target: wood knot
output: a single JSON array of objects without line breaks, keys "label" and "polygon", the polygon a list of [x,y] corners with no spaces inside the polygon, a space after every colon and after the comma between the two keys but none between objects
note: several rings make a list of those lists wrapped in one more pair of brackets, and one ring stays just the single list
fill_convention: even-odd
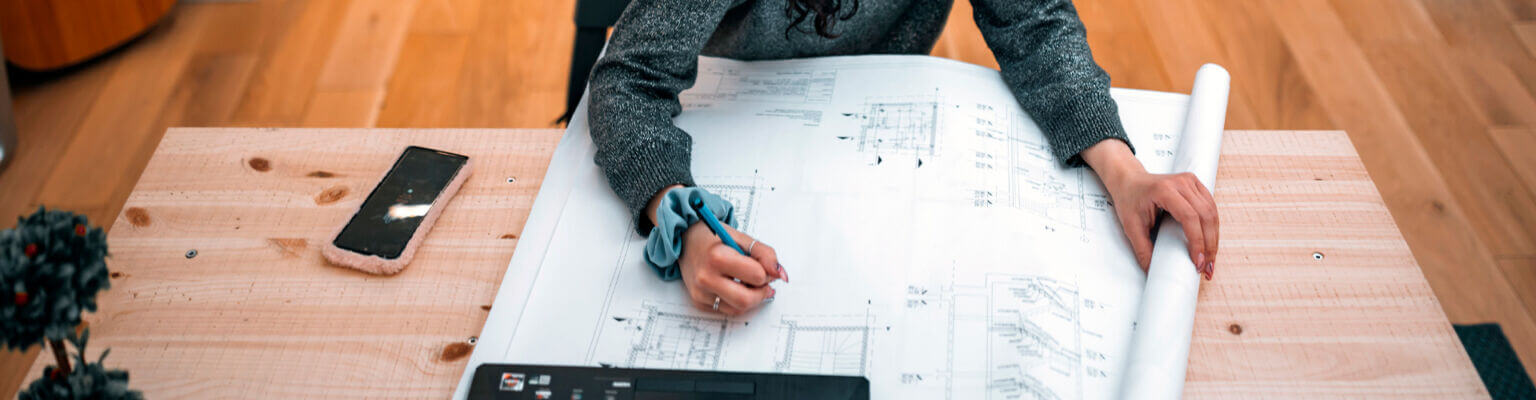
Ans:
[{"label": "wood knot", "polygon": [[471,353],[472,347],[466,343],[456,342],[445,346],[440,354],[439,359],[440,361],[449,362],[455,361],[463,358]]},{"label": "wood knot", "polygon": [[320,170],[310,172],[306,175],[307,177],[320,178],[330,178],[336,176],[335,174],[331,172]]},{"label": "wood knot", "polygon": [[491,310],[492,306],[488,304],[486,305],[484,305],[480,306],[481,309],[487,311]]},{"label": "wood knot", "polygon": [[130,224],[137,227],[144,227],[150,225],[152,221],[146,210],[144,208],[136,207],[132,207],[125,210],[125,215]]},{"label": "wood knot", "polygon": [[303,251],[307,248],[307,240],[300,238],[272,238],[267,241],[277,248],[280,254],[285,258],[298,258]]},{"label": "wood knot", "polygon": [[248,160],[248,165],[254,170],[260,172],[268,172],[271,168],[271,163],[266,159],[258,157],[255,157]]},{"label": "wood knot", "polygon": [[326,189],[317,195],[314,200],[317,205],[326,205],[340,200],[348,194],[349,189],[345,186],[338,185]]},{"label": "wood knot", "polygon": [[1234,323],[1229,325],[1227,330],[1231,333],[1235,335],[1242,335],[1243,329],[1239,324]]},{"label": "wood knot", "polygon": [[1445,204],[1440,201],[1436,200],[1431,202],[1432,207],[1438,212],[1443,213],[1445,212]]},{"label": "wood knot", "polygon": [[110,277],[114,279],[120,278],[124,275],[120,272],[114,271],[109,274]]},{"label": "wood knot", "polygon": [[500,236],[500,239],[516,239],[519,237],[518,236],[514,234],[508,233],[509,234],[504,234]]}]

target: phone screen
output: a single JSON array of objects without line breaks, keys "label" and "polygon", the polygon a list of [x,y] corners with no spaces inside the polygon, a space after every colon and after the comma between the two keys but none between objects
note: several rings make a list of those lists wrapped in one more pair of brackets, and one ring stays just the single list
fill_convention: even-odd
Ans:
[{"label": "phone screen", "polygon": [[393,260],[399,257],[441,193],[467,161],[467,156],[412,146],[404,151],[387,174],[364,201],[358,213],[354,215],[333,242],[338,248]]}]

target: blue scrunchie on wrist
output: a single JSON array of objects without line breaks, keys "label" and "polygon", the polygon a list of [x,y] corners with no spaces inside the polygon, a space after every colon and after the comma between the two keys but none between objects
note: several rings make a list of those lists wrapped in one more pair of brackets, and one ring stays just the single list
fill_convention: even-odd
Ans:
[{"label": "blue scrunchie on wrist", "polygon": [[682,253],[684,240],[683,235],[686,229],[701,220],[702,216],[698,215],[689,205],[692,199],[700,198],[722,223],[735,227],[732,204],[722,198],[697,187],[684,187],[668,191],[659,202],[657,210],[657,223],[648,236],[645,251],[645,259],[663,280],[670,281],[680,279],[681,273],[678,262]]}]

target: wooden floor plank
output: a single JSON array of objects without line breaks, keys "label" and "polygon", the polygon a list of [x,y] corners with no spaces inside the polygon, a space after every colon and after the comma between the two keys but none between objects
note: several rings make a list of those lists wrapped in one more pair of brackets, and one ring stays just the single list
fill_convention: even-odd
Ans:
[{"label": "wooden floor plank", "polygon": [[[1077,4],[1079,13],[1086,22],[1089,41],[1096,62],[1110,74],[1113,87],[1120,87],[1165,91],[1172,90],[1178,85],[1174,82],[1192,80],[1195,69],[1169,69],[1162,49],[1154,45],[1154,36],[1150,35],[1143,14],[1123,11],[1134,6],[1133,1],[1123,0],[1104,1],[1082,2]],[[975,22],[965,21],[967,25],[975,26]],[[981,64],[975,60],[964,60],[969,62]],[[992,54],[982,55],[990,59]]]},{"label": "wooden floor plank", "polygon": [[1433,0],[1419,0],[1433,19],[1451,47],[1457,49],[1465,49],[1498,59],[1507,65],[1520,79],[1527,91],[1536,94],[1536,53],[1524,51],[1525,46],[1515,34],[1510,17],[1499,5],[1485,1]]},{"label": "wooden floor plank", "polygon": [[355,90],[317,90],[313,94],[301,125],[305,127],[373,127],[384,98],[384,91],[380,89],[357,89]]},{"label": "wooden floor plank", "polygon": [[1504,276],[1513,286],[1518,293],[1528,302],[1532,297],[1536,297],[1536,254],[1531,255],[1507,256],[1498,258],[1499,266]]},{"label": "wooden floor plank", "polygon": [[[127,194],[165,128],[160,122],[160,113],[192,57],[192,50],[197,42],[197,34],[218,9],[218,5],[206,4],[178,8],[176,18],[157,35],[149,37],[137,44],[137,51],[124,53],[120,65],[102,89],[91,110],[85,117],[61,159],[78,161],[58,164],[36,197],[36,202],[66,209],[100,210]],[[87,215],[94,220],[103,220],[116,216],[102,215]]]},{"label": "wooden floor plank", "polygon": [[1528,53],[1536,56],[1536,21],[1523,21],[1513,25],[1513,28],[1519,40],[1525,47]]},{"label": "wooden floor plank", "polygon": [[1217,38],[1200,8],[1191,0],[1164,0],[1155,2],[1147,1],[1121,1],[1117,8],[1138,10],[1132,13],[1120,12],[1115,14],[1141,15],[1148,21],[1145,36],[1149,37],[1163,63],[1163,69],[1169,76],[1169,87],[1160,90],[1188,93],[1193,85],[1193,72],[1206,63],[1226,64],[1226,50]]},{"label": "wooden floor plank", "polygon": [[1336,129],[1319,102],[1315,89],[1310,86],[1302,75],[1294,56],[1286,45],[1271,16],[1260,8],[1242,2],[1210,1],[1199,4],[1226,52],[1225,65],[1232,77],[1231,97],[1244,103],[1253,113],[1255,129],[1284,129],[1313,130]]},{"label": "wooden floor plank", "polygon": [[256,63],[256,55],[248,53],[205,53],[194,56],[169,99],[162,114],[163,126],[222,126],[229,120],[241,96],[244,92]]},{"label": "wooden floor plank", "polygon": [[1536,21],[1536,0],[1501,0],[1499,3],[1504,9],[1507,15],[1516,20],[1527,21]]},{"label": "wooden floor plank", "polygon": [[[478,28],[470,34],[454,91],[456,108],[452,119],[466,127],[501,127],[508,126],[545,127],[553,125],[556,114],[543,121],[519,120],[513,117],[516,106],[541,102],[553,102],[564,105],[565,97],[563,91],[556,97],[518,89],[518,83],[530,79],[544,79],[566,82],[567,73],[550,66],[541,74],[530,76],[511,75],[513,40],[530,40],[514,33],[517,28],[509,21],[514,10],[506,2],[492,1],[481,3]],[[559,18],[551,13],[558,3],[547,3],[546,7],[520,10],[547,18]],[[559,63],[569,68],[568,54],[565,59],[545,58],[540,62]],[[572,10],[564,15],[574,18],[574,5],[570,4]]]},{"label": "wooden floor plank", "polygon": [[538,7],[501,1],[488,1],[481,4],[479,26],[470,38],[456,91],[458,98],[457,119],[462,127],[553,127],[564,110],[571,44],[574,39],[574,4],[569,2],[538,3]]},{"label": "wooden floor plank", "polygon": [[1530,92],[1524,91],[1518,76],[1506,65],[1495,58],[1465,50],[1453,50],[1443,59],[1453,70],[1455,82],[1461,90],[1461,94],[1490,124],[1508,126],[1536,126],[1536,97]]},{"label": "wooden floor plank", "polygon": [[461,127],[458,101],[459,79],[469,43],[469,35],[457,33],[411,33],[406,39],[402,47],[400,62],[390,81],[377,126],[384,127]]},{"label": "wooden floor plank", "polygon": [[273,45],[260,53],[256,71],[232,118],[231,124],[251,126],[296,126],[302,120],[320,70],[328,56],[339,27],[334,21],[339,20],[350,6],[352,0],[330,0],[310,2],[294,2],[286,7],[283,14],[287,22],[276,25],[278,36]]},{"label": "wooden floor plank", "polygon": [[71,74],[54,77],[35,77],[36,81],[13,87],[13,110],[18,132],[18,147],[7,156],[12,158],[9,166],[0,172],[0,192],[7,193],[0,200],[0,226],[10,226],[10,217],[29,212],[36,207],[35,195],[56,165],[66,161],[60,158],[67,149],[84,117],[90,110],[98,93],[115,71],[118,63],[116,59],[87,64]]},{"label": "wooden floor plank", "polygon": [[[1449,77],[1465,99],[1490,123],[1498,125],[1519,125],[1530,126],[1536,123],[1536,102],[1513,71],[1500,60],[1468,47],[1451,47],[1445,36],[1441,34],[1428,11],[1416,2],[1378,4],[1354,1],[1333,1],[1334,6],[1340,13],[1356,17],[1348,18],[1354,35],[1370,43],[1364,44],[1367,48],[1376,43],[1395,43],[1404,46],[1414,46],[1434,53],[1436,64],[1448,65],[1451,73]],[[1397,64],[1406,64],[1406,61],[1393,61]]]},{"label": "wooden floor plank", "polygon": [[288,3],[295,0],[278,0],[261,2],[230,2],[211,5],[225,11],[212,16],[198,35],[197,52],[210,54],[231,53],[254,54],[256,49],[262,49],[267,41],[274,40],[273,35],[265,34],[281,24],[289,11]]},{"label": "wooden floor plank", "polygon": [[[1521,128],[1497,127],[1491,129],[1489,134],[1496,143],[1504,158],[1508,160],[1525,185],[1536,193],[1536,151],[1532,151],[1536,146],[1536,128]],[[1536,296],[1536,291],[1531,293]]]},{"label": "wooden floor plank", "polygon": [[465,34],[473,31],[478,27],[480,7],[483,0],[421,0],[414,12],[409,33],[450,33]]},{"label": "wooden floor plank", "polygon": [[337,36],[320,71],[316,86],[318,90],[330,91],[347,90],[383,89],[394,68],[400,48],[416,5],[417,0],[355,0],[340,22]]},{"label": "wooden floor plank", "polygon": [[[1488,123],[1462,93],[1455,78],[1459,72],[1449,67],[1451,48],[1432,40],[1411,40],[1413,36],[1432,38],[1438,36],[1435,26],[1414,2],[1370,5],[1348,1],[1335,1],[1334,5],[1354,38],[1358,40],[1375,73],[1401,109],[1436,111],[1404,114],[1412,130],[1445,180],[1446,185],[1457,198],[1482,240],[1495,255],[1536,253],[1536,202],[1503,157],[1488,157],[1499,152],[1496,145],[1487,135]],[[1536,302],[1526,306],[1536,309]]]},{"label": "wooden floor plank", "polygon": [[1331,6],[1322,0],[1282,1],[1265,2],[1309,82],[1321,89],[1319,98],[1331,116],[1348,133],[1386,201],[1421,267],[1453,322],[1500,322],[1525,365],[1536,366],[1536,324],[1502,273],[1450,190],[1400,109],[1373,70],[1368,59]]},{"label": "wooden floor plank", "polygon": [[[1169,73],[1170,88],[1160,90],[1179,92],[1189,92],[1193,86],[1195,72],[1206,63],[1215,63],[1229,69],[1234,67],[1226,47],[1218,38],[1210,23],[1210,19],[1194,0],[1161,0],[1157,1],[1140,1],[1118,7],[1136,9],[1141,12],[1120,14],[1144,15],[1149,22],[1146,34],[1156,46],[1165,70]],[[1235,129],[1253,129],[1260,127],[1251,105],[1247,87],[1248,81],[1234,79],[1229,97],[1226,126]]]}]

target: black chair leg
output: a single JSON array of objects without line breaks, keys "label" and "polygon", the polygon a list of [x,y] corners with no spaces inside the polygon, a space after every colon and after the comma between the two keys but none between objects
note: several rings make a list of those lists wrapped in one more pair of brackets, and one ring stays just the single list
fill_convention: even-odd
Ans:
[{"label": "black chair leg", "polygon": [[8,163],[16,158],[18,136],[17,127],[14,122],[11,94],[5,65],[0,61],[0,170],[4,169]]},{"label": "black chair leg", "polygon": [[600,53],[606,40],[606,27],[595,27],[593,28],[578,28],[572,54],[567,94],[567,106],[565,111],[557,122],[568,123],[571,119],[587,85],[588,76]]}]

